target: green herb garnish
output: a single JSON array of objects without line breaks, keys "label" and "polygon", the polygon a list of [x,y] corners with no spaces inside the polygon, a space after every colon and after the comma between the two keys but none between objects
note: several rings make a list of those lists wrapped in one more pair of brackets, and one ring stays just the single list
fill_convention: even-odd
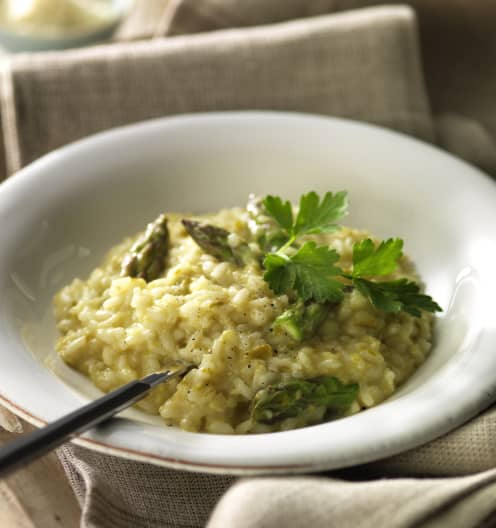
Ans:
[{"label": "green herb garnish", "polygon": [[432,312],[441,311],[439,305],[433,301],[431,297],[421,293],[418,285],[414,282],[403,279],[388,281],[373,281],[369,277],[385,276],[394,272],[402,255],[403,242],[400,238],[384,240],[376,247],[371,239],[366,239],[356,243],[353,249],[353,266],[350,274],[335,266],[340,257],[336,251],[325,246],[318,246],[314,241],[307,241],[298,249],[293,248],[299,237],[306,235],[331,232],[338,228],[336,221],[346,214],[347,200],[345,191],[334,194],[327,192],[321,202],[316,193],[312,192],[301,197],[299,211],[294,221],[291,203],[274,196],[267,196],[263,202],[267,214],[273,218],[286,233],[288,239],[278,250],[266,254],[263,263],[265,270],[264,278],[275,293],[295,294],[299,299],[321,303],[338,302],[342,299],[346,283],[343,279],[348,281],[377,308],[389,312],[396,313],[402,310],[414,316],[421,316],[421,310]]},{"label": "green herb garnish", "polygon": [[387,275],[395,271],[397,267],[399,259],[402,255],[403,241],[398,238],[394,239],[389,239],[381,242],[377,249],[372,240],[368,239],[363,240],[354,244],[353,251],[353,276],[360,277],[379,275]]},{"label": "green herb garnish", "polygon": [[389,281],[372,281],[364,278],[368,276],[382,276],[387,275],[395,271],[402,253],[403,241],[399,239],[389,239],[382,242],[376,249],[371,239],[366,239],[355,244],[353,250],[353,268],[351,274],[342,275],[352,281],[353,286],[377,308],[387,312],[394,313],[404,311],[414,316],[420,317],[422,311],[434,312],[442,310],[436,302],[429,296],[421,293],[417,283],[404,279]]},{"label": "green herb garnish", "polygon": [[[271,194],[262,200],[251,197],[247,207],[256,232],[256,239],[261,251],[255,253],[245,241],[234,247],[229,244],[229,232],[221,228],[189,220],[183,220],[183,224],[190,235],[203,250],[220,260],[231,262],[239,266],[256,261],[262,263],[264,270],[264,279],[276,294],[286,294],[295,302],[303,301],[307,305],[313,303],[324,304],[341,302],[345,288],[355,288],[377,308],[392,313],[403,311],[415,316],[420,316],[422,311],[434,312],[442,310],[428,295],[422,294],[417,283],[404,279],[388,281],[374,278],[388,276],[395,271],[402,255],[403,241],[399,238],[384,240],[377,247],[370,238],[356,243],[353,248],[353,263],[351,271],[345,272],[335,264],[340,260],[337,251],[302,237],[324,233],[329,233],[339,229],[338,221],[347,214],[347,193],[342,191],[335,193],[327,192],[321,200],[317,193],[311,192],[301,196],[298,211],[295,216],[291,203]],[[312,316],[303,332],[294,329],[305,327],[305,319],[310,312],[301,310],[301,305],[289,307],[292,322],[296,321],[295,314],[299,314],[298,324],[288,326],[289,334],[300,340],[300,334],[309,337],[308,328],[318,329]]]},{"label": "green herb garnish", "polygon": [[294,220],[291,203],[275,196],[268,196],[262,201],[267,213],[276,221],[287,236],[287,240],[277,251],[266,254],[263,264],[266,271],[263,277],[277,294],[281,294],[293,289],[303,301],[311,299],[318,302],[339,302],[342,298],[343,284],[333,278],[341,275],[341,270],[333,265],[340,259],[336,251],[324,246],[318,246],[314,241],[307,241],[295,252],[289,251],[299,237],[306,235],[332,232],[340,227],[335,223],[347,213],[347,192],[326,193],[321,201],[315,192],[311,192],[301,197],[299,211]]},{"label": "green herb garnish", "polygon": [[288,235],[271,216],[268,216],[263,203],[263,199],[254,195],[250,195],[246,208],[250,218],[248,225],[254,236],[256,242],[259,246],[263,254],[270,252],[275,251],[286,243],[288,239]]},{"label": "green herb garnish", "polygon": [[421,317],[421,310],[432,312],[442,311],[441,307],[429,296],[421,293],[417,283],[404,279],[400,279],[392,281],[374,282],[369,280],[353,278],[353,284],[362,295],[368,298],[371,303],[377,308],[386,312],[395,313],[403,311],[417,317]]},{"label": "green herb garnish", "polygon": [[266,270],[264,277],[275,293],[282,294],[292,290],[296,291],[300,299],[307,300],[313,299],[318,302],[336,302],[342,299],[343,284],[333,278],[341,274],[341,269],[333,265],[340,259],[336,251],[324,246],[317,246],[315,242],[307,241],[294,254],[290,256],[281,251],[266,254],[263,265]]},{"label": "green herb garnish", "polygon": [[286,233],[288,237],[288,246],[292,244],[299,236],[323,233],[330,233],[340,228],[336,222],[347,214],[347,193],[343,191],[334,194],[330,192],[326,193],[321,202],[316,192],[312,192],[301,196],[298,213],[294,221],[292,207],[289,201],[283,202],[280,197],[272,196],[268,196],[263,200],[263,204],[267,212],[279,225]]}]

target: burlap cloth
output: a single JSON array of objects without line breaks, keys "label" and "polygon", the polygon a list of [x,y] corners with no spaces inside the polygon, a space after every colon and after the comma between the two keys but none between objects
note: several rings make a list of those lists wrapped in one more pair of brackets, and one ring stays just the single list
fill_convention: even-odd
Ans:
[{"label": "burlap cloth", "polygon": [[[116,36],[120,42],[82,50],[19,56],[4,62],[0,80],[0,96],[6,175],[52,149],[97,131],[151,117],[195,111],[241,109],[270,109],[293,110],[349,117],[380,124],[441,145],[496,175],[496,100],[496,73],[489,60],[496,57],[496,43],[488,20],[496,15],[496,7],[481,1],[411,1],[417,12],[406,6],[377,7],[332,13],[375,3],[370,1],[294,0],[143,0]],[[446,527],[496,526],[496,407],[450,434],[418,449],[365,466],[319,476],[246,479],[233,484],[235,478],[179,472],[102,455],[68,444],[57,453],[82,510],[81,527],[195,527],[207,524],[211,527],[387,526],[398,527]],[[17,507],[17,526],[76,526],[78,521],[69,495],[62,496],[63,505],[47,499],[61,473],[53,457],[40,462],[34,471],[48,476],[46,483],[22,472],[0,484],[0,526],[14,526],[6,507]],[[36,498],[28,501],[22,491],[55,505],[53,515],[45,508],[35,516]],[[0,425],[14,430],[17,425],[12,416],[0,413]],[[457,33],[462,20],[464,33]]]}]

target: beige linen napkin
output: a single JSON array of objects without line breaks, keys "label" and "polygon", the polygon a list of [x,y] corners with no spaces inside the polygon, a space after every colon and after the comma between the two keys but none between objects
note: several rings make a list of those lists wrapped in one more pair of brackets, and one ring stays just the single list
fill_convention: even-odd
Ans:
[{"label": "beige linen napkin", "polygon": [[113,45],[71,51],[19,56],[4,71],[1,80],[1,110],[8,171],[10,173],[56,147],[100,130],[149,118],[172,114],[213,110],[252,109],[290,110],[349,117],[372,122],[429,140],[433,138],[432,124],[418,55],[414,15],[408,8],[379,8],[316,18],[310,21],[295,21],[273,26]]},{"label": "beige linen napkin", "polygon": [[216,30],[228,27],[245,27],[381,4],[408,4],[415,8],[419,18],[420,34],[420,44],[426,76],[426,82],[440,145],[491,173],[496,176],[496,110],[494,100],[496,89],[496,40],[494,36],[494,22],[496,18],[496,3],[483,0],[377,0],[170,0],[164,16],[157,22],[155,34],[176,35]]},{"label": "beige linen napkin", "polygon": [[[419,59],[415,15],[406,7],[382,7],[255,28],[213,32],[209,34],[138,43],[125,43],[60,53],[19,56],[3,70],[0,80],[0,99],[6,152],[10,173],[56,147],[99,130],[151,117],[194,111],[258,108],[305,111],[350,117],[377,123],[432,141],[435,137]],[[495,431],[496,411],[492,409],[455,432],[424,447],[362,468],[333,474],[333,478],[306,478],[256,479],[243,481],[230,490],[218,505],[211,520],[210,527],[251,526],[370,526],[371,522],[385,526],[476,526],[484,520],[494,520],[496,492],[494,471],[461,478],[431,480],[413,479],[376,480],[365,483],[345,481],[394,473],[404,475],[461,475],[496,467]],[[215,502],[232,482],[230,477],[200,475],[174,471],[102,455],[68,444],[58,453],[83,510],[82,527],[131,527],[204,526]],[[445,143],[462,149],[469,141],[485,152],[484,134],[474,122],[467,128],[464,119],[456,142],[450,132],[460,118],[456,114],[443,119]],[[208,7],[210,0],[194,3],[185,1],[183,5]],[[306,6],[317,6],[325,2],[307,2]],[[168,7],[179,9],[182,2]]]},{"label": "beige linen napkin", "polygon": [[306,528],[352,527],[357,528],[384,527],[407,528],[413,527],[434,528],[495,527],[496,469],[474,476],[455,479],[433,479],[413,480],[409,479],[379,480],[368,482],[347,482],[324,478],[279,478],[253,479],[239,482],[223,497],[209,522],[208,528],[234,527],[239,528],[281,527]]},{"label": "beige linen napkin", "polygon": [[135,0],[129,14],[114,35],[114,40],[118,41],[123,40],[134,40],[150,38],[155,35],[159,36],[159,32],[166,24],[164,17],[170,17],[170,0]]}]

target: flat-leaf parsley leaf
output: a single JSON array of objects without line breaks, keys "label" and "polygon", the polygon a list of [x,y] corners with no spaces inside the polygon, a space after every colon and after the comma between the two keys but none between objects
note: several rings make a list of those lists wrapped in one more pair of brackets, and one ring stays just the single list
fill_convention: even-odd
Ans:
[{"label": "flat-leaf parsley leaf", "polygon": [[268,215],[272,217],[288,234],[289,237],[292,231],[293,223],[293,215],[291,203],[288,201],[283,202],[281,198],[276,196],[272,196],[268,195],[263,201],[263,205]]},{"label": "flat-leaf parsley leaf", "polygon": [[417,283],[404,279],[400,279],[392,281],[374,282],[365,279],[353,278],[353,284],[363,296],[369,299],[374,306],[386,312],[396,313],[400,311],[404,311],[419,318],[422,310],[430,312],[442,311],[439,305],[429,296],[421,293]]},{"label": "flat-leaf parsley leaf", "polygon": [[395,271],[398,265],[398,260],[402,255],[403,241],[399,238],[382,241],[378,247],[376,248],[372,240],[368,238],[354,244],[353,251],[353,276],[362,277],[368,276],[387,275]]},{"label": "flat-leaf parsley leaf", "polygon": [[315,192],[311,192],[301,197],[299,208],[292,234],[298,236],[309,234],[329,233],[338,229],[337,221],[346,215],[348,206],[347,195],[345,191],[335,193],[327,192],[319,204],[319,197]]},{"label": "flat-leaf parsley leaf", "polygon": [[277,253],[270,253],[265,256],[264,263],[265,272],[264,277],[274,292],[279,294],[286,293],[290,290],[296,291],[301,299],[306,300],[312,299],[318,302],[336,302],[341,300],[343,296],[343,284],[334,278],[341,275],[341,269],[333,265],[340,259],[336,251],[324,246],[317,246],[314,241],[307,241],[293,256]]},{"label": "flat-leaf parsley leaf", "polygon": [[298,213],[293,224],[293,214],[291,205],[289,201],[284,202],[280,197],[268,195],[263,201],[266,213],[272,217],[287,234],[289,241],[287,245],[291,245],[298,236],[332,232],[339,228],[336,222],[347,213],[347,193],[343,191],[334,194],[330,192],[326,193],[321,201],[315,191],[301,196]]}]

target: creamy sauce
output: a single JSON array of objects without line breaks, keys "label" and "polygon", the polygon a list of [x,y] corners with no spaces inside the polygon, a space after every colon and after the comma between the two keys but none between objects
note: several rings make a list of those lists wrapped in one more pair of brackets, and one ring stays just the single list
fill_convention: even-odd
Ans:
[{"label": "creamy sauce", "polygon": [[3,0],[0,4],[0,25],[14,31],[31,35],[56,36],[89,32],[111,23],[116,16],[116,11],[111,0]]}]

